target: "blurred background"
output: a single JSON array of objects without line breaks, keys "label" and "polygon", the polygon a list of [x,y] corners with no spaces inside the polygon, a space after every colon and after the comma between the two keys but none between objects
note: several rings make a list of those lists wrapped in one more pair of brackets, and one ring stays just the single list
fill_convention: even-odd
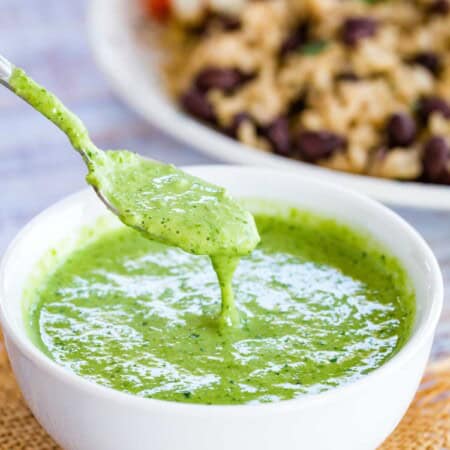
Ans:
[{"label": "blurred background", "polygon": [[[216,162],[165,135],[144,121],[116,99],[92,58],[85,26],[87,0],[0,0],[0,52],[17,65],[26,69],[32,77],[54,92],[84,120],[93,139],[100,148],[125,148],[165,161],[179,165],[212,163]],[[86,172],[81,159],[70,147],[65,137],[52,125],[2,87],[0,96],[0,256],[19,228],[40,211],[59,199],[85,186],[84,177]],[[447,291],[444,311],[433,351],[433,358],[450,353],[450,212],[393,208],[423,235],[433,249],[443,270]]]}]

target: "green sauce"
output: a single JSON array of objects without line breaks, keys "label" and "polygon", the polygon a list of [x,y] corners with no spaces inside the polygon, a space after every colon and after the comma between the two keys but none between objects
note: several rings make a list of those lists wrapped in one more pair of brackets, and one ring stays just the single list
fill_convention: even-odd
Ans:
[{"label": "green sauce", "polygon": [[403,270],[397,261],[367,237],[331,220],[293,210],[284,215],[255,215],[261,241],[254,252],[242,258],[233,278],[233,285],[241,321],[241,327],[221,328],[215,319],[221,307],[220,290],[208,257],[194,255],[144,238],[140,233],[128,228],[106,232],[96,240],[70,254],[37,289],[38,299],[29,310],[27,319],[33,341],[56,362],[83,377],[112,388],[143,397],[202,404],[237,404],[271,402],[319,392],[354,381],[383,364],[400,349],[410,333],[414,315],[414,296]]},{"label": "green sauce", "polygon": [[204,181],[166,164],[142,158],[135,154],[124,150],[103,152],[93,144],[82,121],[64,106],[58,98],[28,77],[22,69],[15,69],[9,82],[15,93],[24,99],[62,130],[68,137],[74,148],[81,153],[89,169],[87,180],[106,201],[125,224],[139,230],[148,237],[162,243],[175,246],[194,254],[210,256],[222,289],[223,299],[221,318],[224,323],[237,324],[239,320],[233,297],[231,285],[232,276],[241,256],[249,254],[259,242],[259,236],[252,215],[231,198],[225,189]]}]

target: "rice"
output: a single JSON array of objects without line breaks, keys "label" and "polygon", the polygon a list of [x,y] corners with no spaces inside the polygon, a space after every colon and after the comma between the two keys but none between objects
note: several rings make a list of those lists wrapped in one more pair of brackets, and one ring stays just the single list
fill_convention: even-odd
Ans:
[{"label": "rice", "polygon": [[168,58],[164,71],[168,89],[185,110],[209,125],[248,145],[283,156],[343,171],[395,179],[450,184],[450,0],[267,0],[237,2],[232,15],[206,9],[193,20],[183,20],[174,11],[164,26],[163,42]]}]

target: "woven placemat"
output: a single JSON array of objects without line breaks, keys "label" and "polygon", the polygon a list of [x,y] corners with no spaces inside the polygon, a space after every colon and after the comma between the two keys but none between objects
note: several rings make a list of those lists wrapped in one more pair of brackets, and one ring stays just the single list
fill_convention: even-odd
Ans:
[{"label": "woven placemat", "polygon": [[450,358],[430,364],[424,377],[414,400],[404,418],[394,432],[380,448],[380,450],[450,450]]},{"label": "woven placemat", "polygon": [[[450,359],[433,364],[429,367],[414,401],[401,423],[379,450],[435,450],[450,449]],[[25,404],[19,391],[11,371],[0,334],[0,450],[55,450],[60,449],[39,425]]]},{"label": "woven placemat", "polygon": [[60,449],[37,422],[27,407],[21,395],[11,371],[0,331],[0,450],[53,450]]}]

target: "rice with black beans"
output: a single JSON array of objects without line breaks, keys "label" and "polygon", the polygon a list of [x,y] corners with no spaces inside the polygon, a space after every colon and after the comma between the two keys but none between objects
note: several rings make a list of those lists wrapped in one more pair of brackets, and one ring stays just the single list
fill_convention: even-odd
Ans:
[{"label": "rice with black beans", "polygon": [[241,2],[238,14],[224,16],[206,11],[192,22],[172,17],[164,28],[164,44],[169,51],[169,60],[164,70],[169,88],[185,110],[201,120],[246,144],[265,151],[339,170],[388,178],[450,184],[450,0],[268,0]]}]

